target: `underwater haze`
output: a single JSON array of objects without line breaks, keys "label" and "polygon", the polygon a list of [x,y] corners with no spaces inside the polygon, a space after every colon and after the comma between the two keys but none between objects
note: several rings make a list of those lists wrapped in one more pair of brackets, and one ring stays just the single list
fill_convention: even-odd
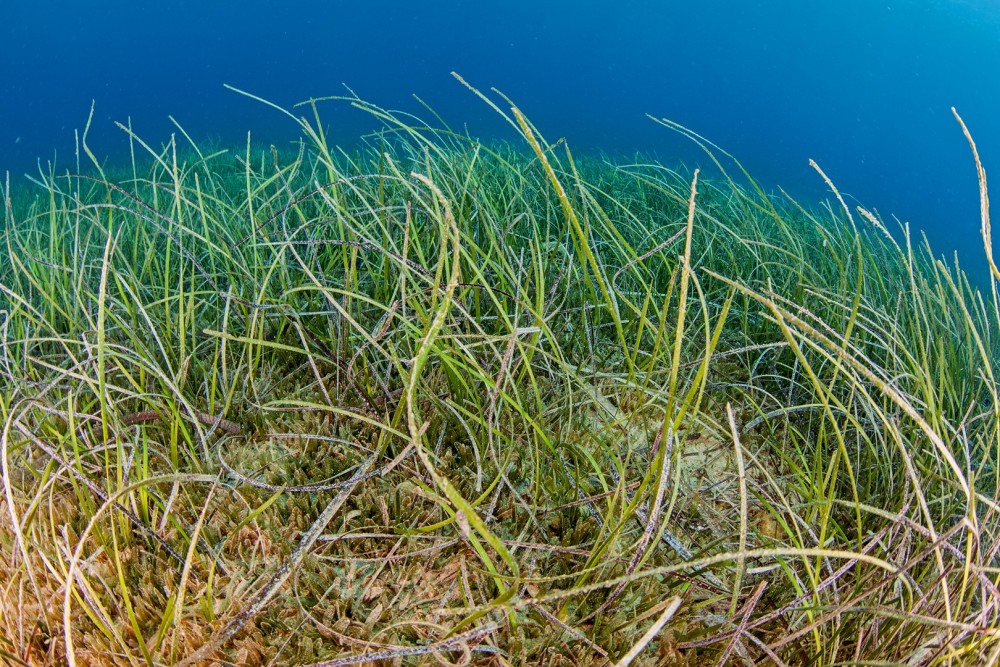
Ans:
[{"label": "underwater haze", "polygon": [[[283,114],[224,88],[225,83],[287,107],[312,97],[354,93],[383,107],[428,114],[414,94],[452,125],[484,139],[516,139],[495,113],[452,78],[453,70],[481,89],[495,87],[511,97],[551,140],[564,136],[575,151],[651,155],[664,162],[697,165],[708,160],[690,143],[649,120],[645,114],[676,120],[732,153],[767,190],[782,188],[808,206],[830,195],[807,161],[814,158],[842,192],[887,217],[893,215],[926,232],[939,256],[958,251],[964,268],[985,281],[976,175],[969,149],[949,108],[956,106],[976,138],[987,172],[1000,163],[1000,4],[987,0],[770,0],[763,2],[700,0],[443,2],[213,1],[60,3],[6,1],[0,22],[0,173],[9,172],[14,183],[53,159],[61,171],[73,168],[74,131],[84,127],[93,100],[95,110],[88,143],[101,158],[124,159],[128,141],[113,121],[130,122],[138,135],[154,146],[170,139],[173,118],[196,140],[240,146],[250,132],[255,141],[280,145],[297,139],[298,128]],[[335,142],[350,144],[371,127],[371,119],[343,104],[328,103],[323,110]]]}]

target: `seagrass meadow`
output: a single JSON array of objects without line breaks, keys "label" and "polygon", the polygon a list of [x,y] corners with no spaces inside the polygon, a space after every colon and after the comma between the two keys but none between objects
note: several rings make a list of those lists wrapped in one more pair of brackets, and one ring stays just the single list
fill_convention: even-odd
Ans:
[{"label": "seagrass meadow", "polygon": [[[726,152],[667,120],[660,131],[682,133],[705,149],[712,177],[638,159],[628,164],[573,154],[564,141],[551,142],[503,95],[474,92],[509,122],[517,141],[490,143],[355,99],[314,100],[284,112],[302,127],[297,149],[206,150],[179,131],[155,148],[124,126],[134,157],[124,166],[100,162],[81,133],[75,165],[41,170],[22,185],[5,184],[0,289],[0,655],[10,665],[971,665],[995,663],[1000,655],[998,296],[993,280],[984,292],[901,225],[845,201],[831,183],[830,203],[810,208],[765,191]],[[359,149],[339,150],[322,130],[322,106],[352,103],[384,124]],[[987,259],[992,267],[985,173],[979,170]]]}]

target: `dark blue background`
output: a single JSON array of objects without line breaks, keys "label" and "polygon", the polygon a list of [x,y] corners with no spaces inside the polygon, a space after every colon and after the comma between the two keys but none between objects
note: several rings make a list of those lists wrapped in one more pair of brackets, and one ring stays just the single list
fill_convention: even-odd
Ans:
[{"label": "dark blue background", "polygon": [[[261,142],[283,143],[296,137],[294,124],[281,114],[222,88],[225,82],[287,106],[315,95],[343,94],[343,85],[385,107],[421,111],[411,95],[418,94],[451,122],[481,136],[513,136],[487,107],[450,78],[453,69],[484,90],[494,85],[510,95],[551,140],[564,135],[577,151],[654,152],[661,160],[703,161],[691,147],[644,117],[646,112],[683,123],[734,153],[768,189],[779,185],[810,203],[824,196],[824,186],[806,162],[814,157],[843,191],[886,215],[894,214],[927,232],[939,253],[960,249],[964,264],[982,272],[976,178],[969,151],[949,110],[956,105],[975,134],[988,170],[1000,162],[1000,4],[989,0],[771,0],[763,3],[729,0],[434,2],[241,1],[75,2],[0,0],[0,172],[11,171],[13,180],[56,155],[62,168],[72,168],[73,129],[82,128],[93,99],[97,103],[90,144],[99,155],[120,156],[126,142],[111,121],[131,119],[138,133],[155,146],[169,139],[171,114],[196,138],[245,143],[248,130]],[[349,142],[371,125],[356,112],[328,105],[335,140]]]}]

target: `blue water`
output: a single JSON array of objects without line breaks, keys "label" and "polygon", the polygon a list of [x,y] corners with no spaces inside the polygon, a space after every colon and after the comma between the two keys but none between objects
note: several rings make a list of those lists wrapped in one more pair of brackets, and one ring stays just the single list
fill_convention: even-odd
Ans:
[{"label": "blue water", "polygon": [[[1000,164],[1000,6],[995,0],[766,0],[620,0],[613,2],[546,0],[399,2],[175,0],[160,3],[114,0],[81,3],[3,0],[0,10],[0,173],[9,171],[13,182],[55,157],[63,169],[73,168],[73,130],[83,127],[93,99],[96,109],[89,143],[99,156],[121,157],[127,142],[113,121],[128,122],[153,146],[170,139],[172,115],[193,137],[226,143],[245,143],[248,130],[258,141],[281,144],[296,137],[294,124],[280,113],[224,89],[224,82],[287,106],[308,98],[346,93],[344,86],[382,106],[421,112],[415,93],[453,125],[483,137],[514,138],[493,112],[451,78],[452,69],[483,90],[495,86],[510,95],[551,140],[565,135],[576,151],[601,150],[615,154],[654,153],[663,161],[705,162],[692,147],[645,117],[647,113],[681,122],[735,154],[769,190],[780,186],[809,204],[826,197],[824,185],[806,162],[814,157],[843,192],[887,216],[893,214],[926,232],[940,255],[959,251],[963,264],[984,277],[977,185],[969,150],[949,110],[956,105],[975,135],[987,169]],[[326,116],[336,140],[348,143],[371,126],[370,120],[342,106],[328,105]]]}]

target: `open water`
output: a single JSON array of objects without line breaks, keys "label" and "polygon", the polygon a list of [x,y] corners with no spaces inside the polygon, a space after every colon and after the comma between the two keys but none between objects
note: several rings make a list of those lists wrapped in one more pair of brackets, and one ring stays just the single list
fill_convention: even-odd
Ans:
[{"label": "open water", "polygon": [[[455,70],[479,88],[496,87],[511,97],[551,140],[565,136],[576,151],[601,151],[625,157],[639,152],[694,166],[705,161],[695,148],[646,118],[646,113],[678,121],[735,154],[768,190],[780,186],[809,205],[828,195],[807,160],[814,157],[843,192],[886,216],[895,215],[927,233],[940,255],[959,251],[963,264],[984,280],[977,184],[969,150],[949,109],[956,105],[975,135],[988,172],[1000,174],[1000,101],[1000,4],[994,0],[533,0],[481,1],[191,0],[0,1],[0,174],[10,172],[13,185],[54,158],[62,169],[73,168],[74,131],[83,127],[93,100],[95,111],[89,142],[97,155],[123,160],[127,143],[113,121],[128,122],[153,146],[169,140],[172,116],[196,139],[225,145],[245,143],[249,131],[257,142],[281,144],[295,139],[295,125],[280,113],[223,88],[227,83],[286,106],[313,97],[353,92],[380,105],[426,114],[414,94],[433,107],[450,124],[484,138],[515,138],[493,112],[450,77]],[[345,106],[328,104],[324,112],[335,140],[349,145],[373,124]]]}]

